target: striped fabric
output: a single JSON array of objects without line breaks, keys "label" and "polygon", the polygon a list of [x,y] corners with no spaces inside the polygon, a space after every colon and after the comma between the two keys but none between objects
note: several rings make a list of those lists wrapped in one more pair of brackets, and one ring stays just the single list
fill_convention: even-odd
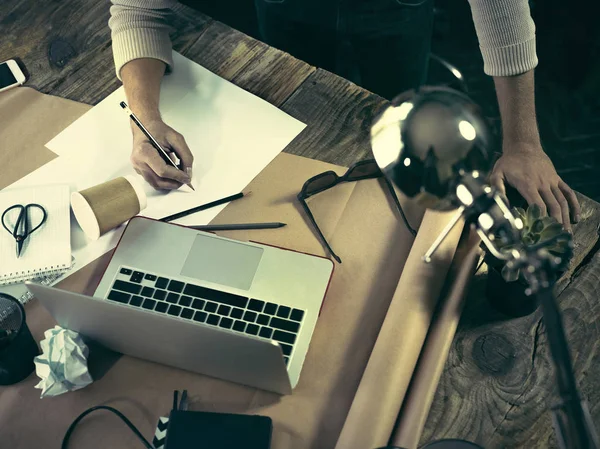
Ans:
[{"label": "striped fabric", "polygon": [[168,417],[160,417],[156,427],[155,434],[153,439],[152,444],[155,449],[164,449],[166,441],[167,431],[169,419]]}]

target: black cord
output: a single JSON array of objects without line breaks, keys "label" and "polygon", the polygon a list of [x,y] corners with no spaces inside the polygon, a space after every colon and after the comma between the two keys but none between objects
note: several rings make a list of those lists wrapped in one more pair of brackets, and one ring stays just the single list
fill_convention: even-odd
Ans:
[{"label": "black cord", "polygon": [[173,396],[173,405],[172,409],[175,410],[177,410],[178,406],[178,390],[175,390]]},{"label": "black cord", "polygon": [[86,410],[77,417],[70,426],[67,431],[64,437],[62,442],[61,449],[67,449],[68,442],[77,424],[86,416],[92,412],[96,410],[107,410],[117,415],[120,419],[124,421],[126,425],[130,428],[147,449],[155,449],[143,436],[131,421],[115,408],[108,406],[96,406]]},{"label": "black cord", "polygon": [[410,225],[401,205],[400,205],[398,201],[398,205],[399,211],[406,227],[411,234],[416,237],[417,233],[417,231]]}]

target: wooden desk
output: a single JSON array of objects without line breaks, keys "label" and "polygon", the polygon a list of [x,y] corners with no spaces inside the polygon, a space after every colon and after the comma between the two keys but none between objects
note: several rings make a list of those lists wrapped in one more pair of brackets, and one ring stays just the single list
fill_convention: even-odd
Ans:
[{"label": "wooden desk", "polygon": [[[475,281],[446,365],[422,439],[422,443],[441,438],[462,438],[479,443],[487,448],[556,447],[549,408],[554,399],[554,378],[540,311],[522,319],[506,320],[490,309],[482,293],[484,276],[479,275]],[[313,67],[192,10],[175,19],[173,43],[176,50],[226,79],[266,100],[307,124],[308,128],[284,151],[347,166],[370,155],[368,133],[370,121],[386,104],[385,100],[326,71]],[[114,71],[108,22],[109,1],[66,0],[59,2],[39,2],[31,0],[3,0],[0,10],[3,40],[0,49],[0,60],[19,56],[32,74],[27,84],[43,92],[95,105],[119,86]],[[574,228],[576,256],[571,269],[557,287],[559,302],[565,314],[565,324],[582,393],[588,400],[594,421],[600,424],[600,370],[598,293],[600,289],[600,256],[597,251],[600,205],[580,195],[583,221]]]}]

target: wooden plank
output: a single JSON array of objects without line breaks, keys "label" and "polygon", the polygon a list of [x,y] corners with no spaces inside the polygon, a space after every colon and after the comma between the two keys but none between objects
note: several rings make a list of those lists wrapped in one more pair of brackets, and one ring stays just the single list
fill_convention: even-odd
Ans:
[{"label": "wooden plank", "polygon": [[7,15],[2,18],[3,44],[0,48],[0,60],[17,57],[22,60],[31,77],[27,84],[45,93],[54,93],[69,98],[81,101],[85,99],[90,101],[92,91],[97,90],[102,81],[98,81],[92,86],[87,85],[81,91],[81,95],[74,94],[73,84],[90,83],[89,77],[80,82],[80,75],[69,77],[84,67],[98,72],[99,78],[106,79],[102,76],[103,66],[101,61],[109,60],[110,46],[109,31],[105,30],[108,19],[108,2],[88,2],[72,0],[63,2],[37,2],[34,7],[33,2],[25,0],[9,0],[2,3],[2,13]]},{"label": "wooden plank", "polygon": [[[551,420],[550,406],[555,403],[555,379],[540,309],[530,316],[517,319],[508,319],[491,309],[485,297],[486,274],[479,274],[474,281],[431,410],[421,443],[444,438],[460,438],[475,442],[488,449],[509,447],[513,448],[556,447]],[[600,313],[598,298],[600,290],[600,256],[597,252],[600,211],[598,203],[579,195],[584,219],[574,227],[575,254],[569,270],[556,287],[558,302],[564,314],[565,330],[575,362],[575,370],[583,396],[589,399],[593,420],[600,423],[599,394],[600,372],[598,338],[600,330],[597,325]]]},{"label": "wooden plank", "polygon": [[581,222],[573,226],[573,232],[574,254],[567,271],[563,277],[558,281],[554,292],[559,295],[569,286],[572,281],[586,265],[587,259],[591,256],[590,252],[594,250],[598,242],[599,220],[598,216],[600,205],[595,201],[581,194],[577,194],[581,209]]},{"label": "wooden plank", "polygon": [[281,105],[316,69],[286,53],[269,46],[221,23],[215,21],[197,41],[184,52],[185,56],[197,62],[227,80],[277,106]]},{"label": "wooden plank", "polygon": [[359,160],[371,157],[369,130],[373,120],[389,102],[348,81],[322,69],[318,69],[303,84],[282,106],[283,110],[307,124],[307,128],[285,149],[286,152],[337,164],[347,166]]},{"label": "wooden plank", "polygon": [[[121,85],[115,74],[108,23],[110,2],[106,0],[97,1],[69,0],[58,2],[35,2],[31,0],[3,0],[0,19],[3,38],[0,48],[0,61],[15,57],[21,58],[30,75],[27,85],[43,92],[90,104],[96,104]],[[185,7],[180,14],[174,16],[173,23],[175,31],[172,37],[175,49],[184,50],[199,38],[211,19]]]}]

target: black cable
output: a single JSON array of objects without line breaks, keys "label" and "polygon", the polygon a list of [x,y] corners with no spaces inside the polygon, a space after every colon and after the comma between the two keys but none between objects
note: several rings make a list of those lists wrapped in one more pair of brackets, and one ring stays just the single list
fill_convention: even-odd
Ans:
[{"label": "black cable", "polygon": [[402,207],[398,201],[398,205],[399,211],[406,227],[411,234],[416,237],[417,233],[417,231],[410,225]]},{"label": "black cable", "polygon": [[92,412],[96,410],[102,410],[102,409],[110,411],[115,414],[124,421],[126,425],[130,428],[147,449],[155,449],[143,436],[131,421],[115,408],[108,406],[96,406],[86,410],[77,417],[70,426],[67,431],[64,437],[62,442],[61,449],[67,449],[68,442],[77,424],[86,416]]},{"label": "black cable", "polygon": [[464,94],[468,94],[469,92],[468,87],[461,72],[454,66],[444,59],[430,52],[429,55],[430,59],[434,60],[440,64],[449,71],[452,75],[458,82]]}]

